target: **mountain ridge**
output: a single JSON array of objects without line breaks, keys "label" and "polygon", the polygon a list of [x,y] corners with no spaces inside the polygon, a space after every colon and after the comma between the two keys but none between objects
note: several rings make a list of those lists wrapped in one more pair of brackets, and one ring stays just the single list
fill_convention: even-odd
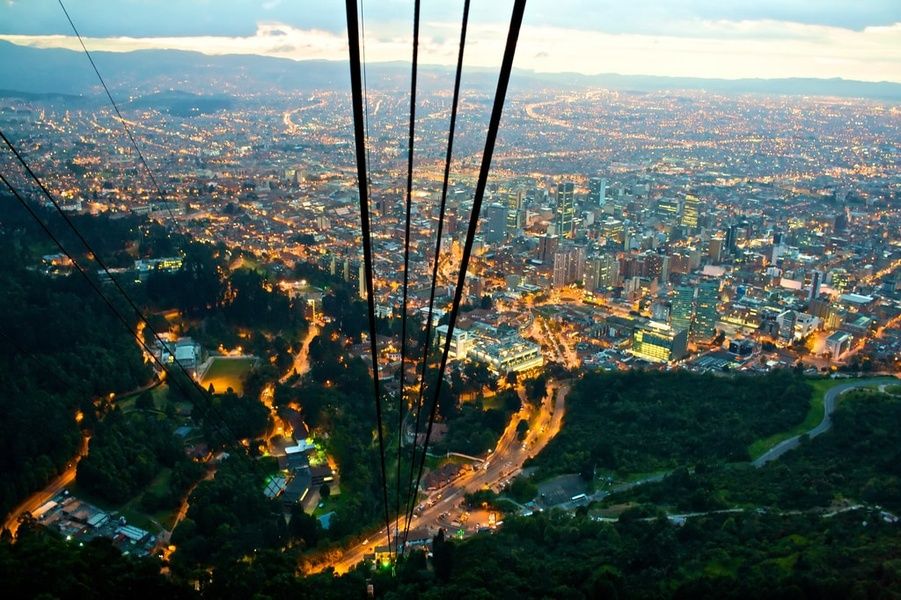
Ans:
[{"label": "mountain ridge", "polygon": [[[165,81],[178,81],[180,89],[197,94],[237,95],[235,88],[304,93],[319,89],[349,89],[347,62],[318,60],[303,61],[246,54],[210,55],[181,50],[138,50],[125,53],[96,51],[92,55],[111,87],[119,91],[128,90],[141,95],[158,92]],[[843,79],[790,78],[774,79],[752,78],[726,79],[613,74],[543,73],[515,68],[511,86],[512,93],[518,93],[539,87],[568,89],[601,88],[639,92],[694,90],[730,94],[755,93],[778,95],[845,97],[901,102],[901,83],[860,81]],[[59,48],[42,49],[17,45],[0,40],[0,78],[7,95],[28,94],[87,96],[99,93],[96,77],[81,52]],[[369,64],[370,89],[398,89],[398,81],[408,77],[409,65],[400,61]],[[496,83],[495,70],[487,68],[469,68],[465,74],[465,86],[491,93]],[[420,79],[425,90],[447,87],[447,76],[452,67],[425,65],[420,68]]]}]

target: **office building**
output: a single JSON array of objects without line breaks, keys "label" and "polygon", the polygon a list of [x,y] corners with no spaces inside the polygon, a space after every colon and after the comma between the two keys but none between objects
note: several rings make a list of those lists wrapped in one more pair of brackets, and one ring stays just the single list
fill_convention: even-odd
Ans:
[{"label": "office building", "polygon": [[574,194],[574,184],[571,182],[562,182],[557,186],[556,199],[556,234],[565,238],[572,238],[574,233],[574,217],[575,213]]},{"label": "office building", "polygon": [[677,330],[690,330],[692,322],[694,318],[694,310],[695,288],[687,286],[680,286],[675,289],[675,294],[671,302],[671,316],[670,321],[673,328]]},{"label": "office building", "polygon": [[[475,340],[467,330],[455,327],[449,348],[448,358],[452,360],[463,360],[474,346]],[[442,349],[448,334],[448,325],[439,325],[436,329],[435,344]]]},{"label": "office building", "polygon": [[715,337],[716,328],[719,318],[718,308],[719,294],[719,281],[711,279],[703,282],[698,286],[694,320],[691,332],[694,339],[705,340]]},{"label": "office building", "polygon": [[588,204],[591,206],[603,206],[606,202],[606,195],[607,179],[600,177],[591,177],[588,182],[589,193],[588,194]]},{"label": "office building", "polygon": [[778,328],[780,338],[788,342],[794,341],[795,337],[795,328],[797,320],[797,313],[792,310],[785,310],[776,317]]},{"label": "office building", "polygon": [[523,227],[524,218],[523,211],[523,204],[524,194],[522,190],[511,191],[507,196],[507,222],[506,227],[508,235],[516,235],[519,230]]},{"label": "office building", "polygon": [[725,238],[725,248],[728,253],[733,255],[737,252],[738,224],[732,224],[726,229]]},{"label": "office building", "polygon": [[721,237],[712,237],[708,243],[708,258],[711,264],[718,265],[722,260],[723,249],[724,243],[724,239]]},{"label": "office building", "polygon": [[849,333],[842,331],[836,331],[827,338],[826,343],[826,348],[831,355],[832,359],[835,360],[841,359],[851,348],[852,342],[852,337]]},{"label": "office building", "polygon": [[688,332],[684,330],[676,330],[665,324],[652,321],[636,326],[633,332],[631,354],[643,359],[654,362],[669,362],[679,360],[687,354],[687,338]]},{"label": "office building", "polygon": [[820,287],[822,283],[823,279],[823,275],[822,271],[816,270],[811,271],[811,278],[810,287],[808,295],[808,302],[815,298],[819,296]]},{"label": "office building", "polygon": [[486,242],[491,245],[497,245],[503,243],[507,236],[508,208],[500,203],[494,203],[488,205],[485,210],[485,217],[483,221],[483,234]]},{"label": "office building", "polygon": [[471,359],[484,363],[494,372],[500,375],[505,375],[510,372],[521,372],[541,367],[545,363],[539,344],[517,337],[498,341],[484,340],[478,340],[472,348],[469,354]]},{"label": "office building", "polygon": [[673,221],[679,217],[682,206],[680,201],[675,198],[663,198],[658,201],[657,208],[657,215]]},{"label": "office building", "polygon": [[671,303],[664,301],[657,301],[652,304],[651,309],[652,319],[657,322],[666,323],[670,322],[671,312]]},{"label": "office building", "polygon": [[700,200],[696,197],[687,193],[684,200],[680,224],[690,230],[696,229],[698,227],[700,211]]}]

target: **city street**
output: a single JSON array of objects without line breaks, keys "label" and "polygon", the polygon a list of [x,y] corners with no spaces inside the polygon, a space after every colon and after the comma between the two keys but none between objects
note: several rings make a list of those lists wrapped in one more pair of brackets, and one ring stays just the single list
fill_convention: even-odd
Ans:
[{"label": "city street", "polygon": [[[529,407],[525,407],[511,418],[494,451],[489,454],[485,461],[444,488],[431,493],[422,502],[425,506],[420,516],[412,520],[410,530],[426,528],[431,534],[463,512],[459,505],[467,493],[500,485],[509,480],[520,472],[526,459],[543,449],[550,440],[559,432],[565,411],[565,400],[570,388],[568,383],[561,383],[555,388],[549,383],[548,395],[543,401],[524,442],[516,439],[516,426],[520,419],[529,417]],[[376,532],[371,532],[364,541],[353,546],[342,554],[337,561],[312,564],[308,571],[318,572],[332,566],[337,574],[346,572],[379,546],[387,544],[385,527]],[[445,520],[439,519],[443,513],[451,513]],[[434,504],[427,506],[433,498]]]}]

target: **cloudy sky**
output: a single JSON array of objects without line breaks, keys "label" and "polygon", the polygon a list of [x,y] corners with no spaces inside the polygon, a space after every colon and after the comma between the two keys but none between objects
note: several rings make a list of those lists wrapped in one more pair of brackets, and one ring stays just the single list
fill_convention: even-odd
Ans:
[{"label": "cloudy sky", "polygon": [[[761,77],[809,77],[901,82],[901,0],[529,0],[515,66],[545,72],[613,73],[724,78]],[[346,60],[345,5],[339,0],[63,0],[91,50],[126,51],[153,48],[194,50],[210,54],[240,53],[306,59]],[[30,46],[76,48],[77,44],[56,0],[0,0],[0,39]],[[369,62],[409,60],[413,0],[368,0],[365,4],[366,52]],[[512,0],[473,0],[466,65],[491,67],[499,64]],[[422,0],[421,62],[431,64],[454,64],[462,0]]]}]

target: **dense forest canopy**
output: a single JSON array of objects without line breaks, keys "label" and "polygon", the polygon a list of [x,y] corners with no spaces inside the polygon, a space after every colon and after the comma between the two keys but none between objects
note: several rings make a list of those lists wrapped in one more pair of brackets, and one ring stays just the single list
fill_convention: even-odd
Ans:
[{"label": "dense forest canopy", "polygon": [[[4,230],[0,240],[0,307],[0,403],[0,513],[4,514],[30,493],[44,486],[75,454],[82,438],[75,417],[77,410],[85,416],[84,426],[91,427],[95,412],[94,399],[112,392],[123,392],[145,384],[151,378],[151,370],[144,362],[133,338],[78,274],[52,278],[26,268],[27,252]],[[112,297],[124,316],[130,314],[121,299]]]},{"label": "dense forest canopy", "polygon": [[791,372],[775,372],[762,376],[741,376],[723,377],[678,371],[665,373],[631,371],[627,372],[587,374],[575,384],[567,398],[563,429],[532,462],[539,470],[539,477],[575,472],[592,473],[595,469],[623,473],[651,472],[706,460],[734,462],[749,460],[748,446],[755,440],[789,429],[803,420],[810,404],[811,388],[803,378]]},{"label": "dense forest canopy", "polygon": [[833,418],[833,429],[827,434],[815,438],[759,469],[746,465],[730,465],[703,463],[675,471],[659,483],[651,483],[628,492],[612,496],[608,502],[614,503],[626,500],[668,505],[680,510],[705,510],[735,506],[759,506],[775,508],[805,510],[849,503],[867,502],[897,512],[901,509],[901,398],[872,391],[853,391],[844,396]]}]

